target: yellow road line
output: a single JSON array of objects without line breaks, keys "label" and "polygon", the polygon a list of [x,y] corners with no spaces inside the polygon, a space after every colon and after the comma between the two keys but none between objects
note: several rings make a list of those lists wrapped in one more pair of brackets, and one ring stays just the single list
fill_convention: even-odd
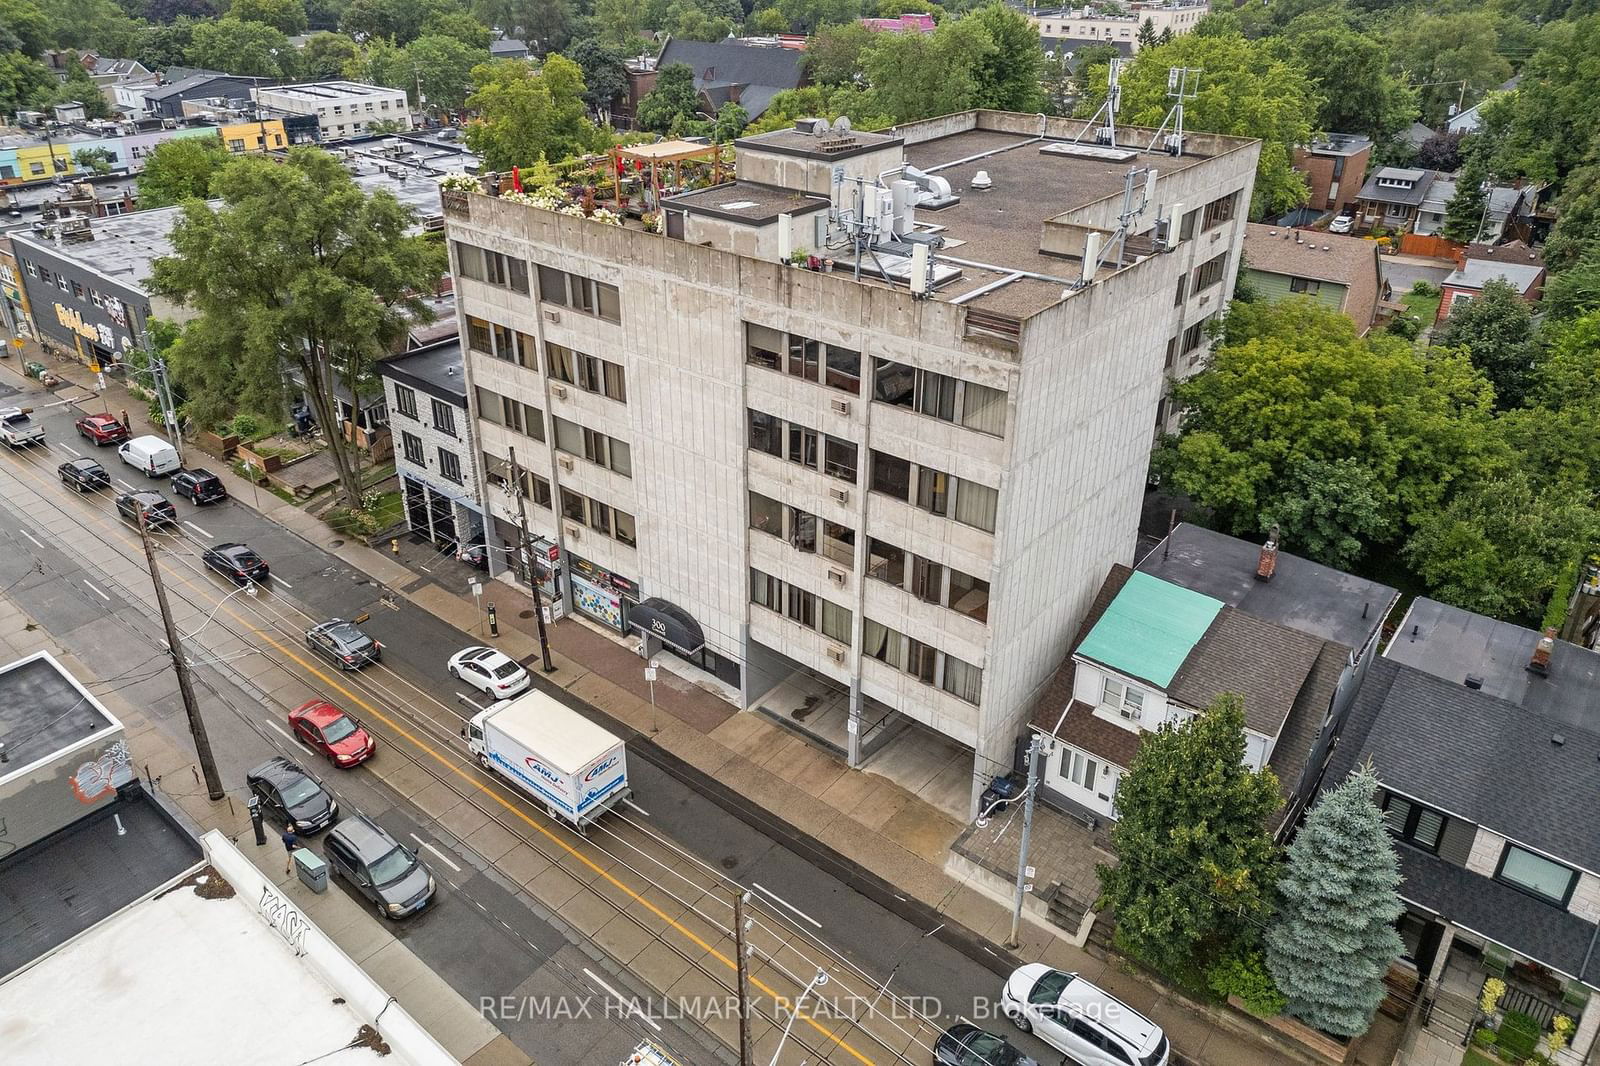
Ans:
[{"label": "yellow road line", "polygon": [[[479,781],[362,697],[322,671],[320,667],[305,660],[270,633],[261,629],[223,602],[224,598],[217,600],[217,605],[234,620],[328,686],[334,689],[464,781],[472,788],[490,799],[597,874],[731,970],[737,971],[736,962],[668,915],[652,902],[612,875],[561,837],[536,821],[518,807],[484,786]],[[842,1048],[865,1066],[875,1066],[874,1062],[811,1016],[803,1016],[802,1020],[835,1045]],[[103,529],[113,529],[130,549],[134,544],[120,524],[112,525],[97,516],[92,520]],[[751,977],[751,984],[777,1001],[790,1002],[760,979]],[[177,582],[189,589],[211,594],[210,586],[196,585],[186,577],[179,577]]]}]

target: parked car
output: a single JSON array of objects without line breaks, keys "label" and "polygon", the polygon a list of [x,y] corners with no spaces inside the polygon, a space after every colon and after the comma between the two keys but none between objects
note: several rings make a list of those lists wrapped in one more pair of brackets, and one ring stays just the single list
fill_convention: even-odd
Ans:
[{"label": "parked car", "polygon": [[1328,232],[1335,234],[1348,234],[1353,231],[1354,223],[1354,216],[1348,213],[1341,213],[1333,219],[1328,228]]},{"label": "parked car", "polygon": [[483,646],[471,646],[458,652],[447,661],[447,669],[452,676],[471,685],[486,695],[496,699],[508,698],[525,690],[532,683],[527,671],[516,661],[497,649]]},{"label": "parked car", "polygon": [[154,435],[145,435],[123,442],[118,449],[118,454],[123,462],[152,478],[170,474],[179,469],[181,464],[176,449],[166,440]]},{"label": "parked car", "polygon": [[116,507],[119,514],[136,526],[143,524],[148,529],[176,528],[177,519],[176,507],[158,492],[144,490],[120,494],[116,500]]},{"label": "parked car", "polygon": [[1000,1008],[1022,1032],[1031,1032],[1082,1066],[1168,1066],[1169,1043],[1159,1026],[1113,996],[1073,973],[1058,971],[1038,962],[1017,968],[1007,980],[1000,996]]},{"label": "parked car", "polygon": [[97,461],[84,457],[60,464],[58,471],[61,481],[80,492],[95,491],[110,487],[110,475]]},{"label": "parked car", "polygon": [[965,1022],[959,1022],[949,1028],[937,1038],[933,1051],[933,1066],[1038,1066],[1035,1060],[1024,1055],[1003,1038]]},{"label": "parked car", "polygon": [[196,506],[220,501],[228,498],[225,487],[218,476],[204,468],[188,469],[181,468],[173,474],[171,484],[175,494],[189,498]]},{"label": "parked car", "polygon": [[241,586],[253,581],[264,582],[269,579],[270,569],[267,563],[248,546],[240,543],[223,543],[202,552],[202,562],[212,570]]},{"label": "parked car", "polygon": [[31,408],[8,407],[0,410],[0,440],[13,449],[22,446],[44,443],[44,427],[30,418]]},{"label": "parked car", "polygon": [[311,700],[289,712],[289,725],[296,738],[324,755],[336,766],[346,768],[352,767],[370,758],[375,751],[375,739],[356,721],[325,700]]},{"label": "parked car", "polygon": [[129,430],[113,416],[108,414],[91,414],[80,419],[75,423],[78,434],[98,446],[120,443],[129,439],[130,435]]},{"label": "parked car", "polygon": [[325,839],[324,853],[333,871],[350,882],[355,889],[375,905],[378,914],[385,918],[399,918],[421,911],[433,897],[436,886],[434,878],[415,853],[400,844],[382,828],[365,816],[357,814],[340,823]]},{"label": "parked car", "polygon": [[355,671],[368,664],[381,661],[382,645],[364,633],[355,623],[340,619],[331,619],[307,629],[306,638],[308,646],[343,670]]},{"label": "parked car", "polygon": [[274,756],[246,773],[246,778],[251,794],[258,798],[264,815],[286,825],[292,825],[296,833],[303,834],[318,832],[334,824],[338,817],[338,802],[313,778],[297,765],[282,756]]}]

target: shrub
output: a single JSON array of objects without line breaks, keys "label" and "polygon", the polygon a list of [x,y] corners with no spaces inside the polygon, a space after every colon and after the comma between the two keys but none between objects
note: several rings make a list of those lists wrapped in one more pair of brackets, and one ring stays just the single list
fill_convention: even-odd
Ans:
[{"label": "shrub", "polygon": [[246,441],[254,441],[261,432],[262,427],[259,419],[249,414],[242,413],[235,415],[231,423],[231,430],[233,434]]},{"label": "shrub", "polygon": [[1507,1011],[1498,1032],[1498,1043],[1502,1056],[1517,1062],[1525,1061],[1534,1053],[1540,1040],[1541,1026],[1531,1015],[1517,1011]]},{"label": "shrub", "polygon": [[1478,1028],[1473,1035],[1473,1041],[1476,1046],[1482,1049],[1489,1049],[1498,1041],[1498,1035],[1495,1030],[1488,1028]]},{"label": "shrub", "polygon": [[1286,1001],[1267,971],[1262,955],[1258,952],[1251,952],[1245,955],[1230,955],[1221,960],[1208,971],[1207,982],[1212,991],[1220,998],[1237,997],[1252,1014],[1263,1017],[1275,1016],[1283,1011]]},{"label": "shrub", "polygon": [[1385,331],[1409,341],[1414,341],[1420,333],[1422,327],[1419,318],[1413,315],[1399,314],[1390,320]]},{"label": "shrub", "polygon": [[1440,295],[1441,291],[1440,287],[1431,283],[1424,279],[1418,279],[1412,285],[1410,291],[1414,294],[1421,296],[1433,296]]}]

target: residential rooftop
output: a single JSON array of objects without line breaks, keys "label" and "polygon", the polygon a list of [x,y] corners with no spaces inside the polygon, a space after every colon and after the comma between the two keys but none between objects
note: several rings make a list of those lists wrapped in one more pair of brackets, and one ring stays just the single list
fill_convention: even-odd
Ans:
[{"label": "residential rooftop", "polygon": [[1315,139],[1306,148],[1313,154],[1329,156],[1352,156],[1371,148],[1374,143],[1371,138],[1358,134],[1329,132]]},{"label": "residential rooftop", "polygon": [[1253,615],[1358,650],[1363,648],[1399,595],[1394,588],[1319,564],[1279,549],[1273,577],[1268,581],[1257,580],[1256,574],[1262,546],[1189,523],[1181,523],[1136,565],[1139,571],[1210,596]]},{"label": "residential rooftop", "polygon": [[1518,263],[1476,259],[1467,259],[1463,266],[1454,271],[1443,280],[1442,285],[1465,288],[1482,289],[1489,281],[1503,280],[1508,282],[1521,293],[1528,293],[1544,274],[1545,268],[1539,263]]},{"label": "residential rooftop", "polygon": [[0,765],[0,781],[54,754],[99,733],[121,727],[114,717],[49,654],[41,652],[0,669],[0,752],[5,759]]},{"label": "residential rooftop", "polygon": [[415,387],[429,395],[453,401],[459,406],[465,407],[467,400],[463,372],[463,356],[459,338],[433,344],[402,355],[380,361],[376,367],[378,374]]},{"label": "residential rooftop", "polygon": [[1136,571],[1128,579],[1077,649],[1077,654],[1130,676],[1166,689],[1211,625],[1224,604],[1220,601]]}]

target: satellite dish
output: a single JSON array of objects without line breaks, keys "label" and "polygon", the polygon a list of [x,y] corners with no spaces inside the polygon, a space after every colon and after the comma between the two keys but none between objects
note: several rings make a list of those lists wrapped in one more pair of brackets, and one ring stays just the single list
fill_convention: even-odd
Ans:
[{"label": "satellite dish", "polygon": [[848,133],[852,127],[850,121],[846,115],[840,115],[834,121],[832,125],[833,132],[840,134]]}]

